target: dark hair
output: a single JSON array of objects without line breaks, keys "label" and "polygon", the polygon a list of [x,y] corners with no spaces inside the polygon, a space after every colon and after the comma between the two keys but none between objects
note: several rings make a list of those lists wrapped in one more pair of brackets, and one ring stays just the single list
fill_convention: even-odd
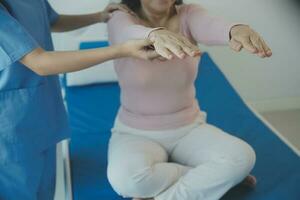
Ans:
[{"label": "dark hair", "polygon": [[[139,11],[140,7],[141,9],[141,4],[140,0],[122,0],[121,3],[124,4],[128,7],[133,11],[135,12]],[[178,5],[183,4],[183,0],[176,0],[175,3],[175,5]]]}]

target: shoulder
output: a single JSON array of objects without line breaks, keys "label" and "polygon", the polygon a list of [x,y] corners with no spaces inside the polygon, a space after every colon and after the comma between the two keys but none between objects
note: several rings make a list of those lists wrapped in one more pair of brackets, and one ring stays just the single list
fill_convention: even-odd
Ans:
[{"label": "shoulder", "polygon": [[200,5],[198,4],[182,4],[184,5],[179,5],[177,8],[179,12],[185,15],[189,15],[196,12],[199,13],[205,13],[206,11],[206,9]]},{"label": "shoulder", "polygon": [[113,12],[111,17],[109,21],[114,21],[114,19],[119,20],[117,21],[121,20],[121,21],[123,20],[130,21],[134,23],[138,23],[139,21],[139,17],[136,15],[134,15],[121,11],[118,10]]}]

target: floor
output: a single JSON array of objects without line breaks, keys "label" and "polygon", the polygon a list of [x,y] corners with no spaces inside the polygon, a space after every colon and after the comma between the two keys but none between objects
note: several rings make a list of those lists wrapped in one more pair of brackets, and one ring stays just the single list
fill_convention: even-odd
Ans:
[{"label": "floor", "polygon": [[282,135],[300,151],[300,109],[298,110],[277,111],[267,113],[263,113],[263,115]]},{"label": "floor", "polygon": [[[262,114],[266,119],[269,123],[270,123],[281,133],[284,138],[288,141],[300,152],[300,109],[298,110],[274,111],[272,112],[262,113]],[[62,144],[58,145],[58,152],[57,173],[57,182],[56,195],[55,200],[64,200],[65,198],[64,188],[63,175],[63,168],[61,152],[61,145]]]}]

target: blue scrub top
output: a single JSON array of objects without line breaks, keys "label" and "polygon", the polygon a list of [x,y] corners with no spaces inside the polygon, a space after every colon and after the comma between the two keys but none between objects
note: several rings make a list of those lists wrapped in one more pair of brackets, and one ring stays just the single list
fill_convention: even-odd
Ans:
[{"label": "blue scrub top", "polygon": [[39,46],[49,51],[53,50],[53,46],[50,31],[50,26],[58,19],[58,14],[54,11],[46,0],[1,0],[6,7],[0,6],[0,153],[0,159],[6,156],[13,156],[22,158],[23,153],[39,152],[44,150],[63,139],[69,136],[69,130],[65,108],[63,102],[58,76],[39,76],[18,61],[24,56],[29,53]]}]

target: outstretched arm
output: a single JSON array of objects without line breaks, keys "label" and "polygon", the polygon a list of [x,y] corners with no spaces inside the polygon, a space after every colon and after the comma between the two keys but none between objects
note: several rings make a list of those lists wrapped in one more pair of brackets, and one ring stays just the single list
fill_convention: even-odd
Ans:
[{"label": "outstretched arm", "polygon": [[211,16],[201,7],[197,5],[191,4],[187,9],[187,15],[186,20],[190,34],[197,42],[209,45],[222,45],[229,44],[232,49],[236,51],[241,51],[242,48],[244,48],[250,52],[256,54],[261,57],[269,57],[273,54],[270,49],[264,41],[259,34],[254,31],[248,26],[246,25],[229,23],[224,20],[220,18]]}]

